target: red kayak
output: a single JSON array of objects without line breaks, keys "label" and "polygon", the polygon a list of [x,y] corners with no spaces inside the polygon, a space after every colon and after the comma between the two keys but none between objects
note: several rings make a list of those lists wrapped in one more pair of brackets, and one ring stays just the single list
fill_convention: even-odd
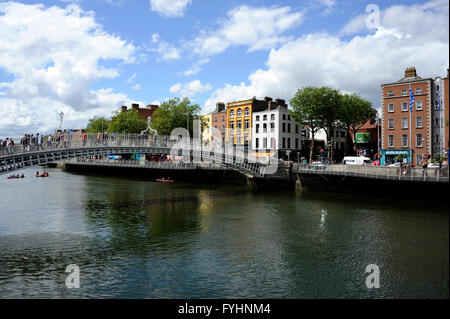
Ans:
[{"label": "red kayak", "polygon": [[168,183],[172,183],[176,182],[174,180],[166,179],[156,179],[157,182]]}]

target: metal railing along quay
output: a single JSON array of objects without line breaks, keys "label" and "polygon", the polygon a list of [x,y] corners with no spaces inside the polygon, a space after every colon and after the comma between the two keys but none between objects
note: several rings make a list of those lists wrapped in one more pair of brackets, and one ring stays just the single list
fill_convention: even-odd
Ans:
[{"label": "metal railing along quay", "polygon": [[444,168],[428,168],[424,169],[416,167],[410,167],[406,168],[394,167],[372,166],[364,165],[359,166],[353,165],[327,165],[315,166],[294,164],[293,172],[297,173],[346,176],[351,176],[367,178],[405,181],[438,182],[449,183],[449,171],[448,167]]}]

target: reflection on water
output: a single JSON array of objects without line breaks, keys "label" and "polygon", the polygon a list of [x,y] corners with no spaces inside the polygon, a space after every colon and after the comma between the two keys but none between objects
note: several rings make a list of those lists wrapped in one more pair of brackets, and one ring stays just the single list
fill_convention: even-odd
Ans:
[{"label": "reflection on water", "polygon": [[[350,195],[284,192],[256,194],[248,192],[245,188],[208,185],[203,186],[177,183],[169,185],[132,179],[72,174],[53,169],[49,179],[32,178],[33,170],[26,170],[25,180],[0,180],[4,206],[0,213],[0,298],[89,298],[93,297],[142,298],[423,298],[433,297],[448,298],[449,276],[448,247],[448,206],[373,198],[356,198]],[[68,264],[76,264],[81,268],[80,289],[67,289],[64,283],[67,275],[64,271]],[[367,264],[378,264],[381,272],[381,288],[369,290],[365,285]]]}]

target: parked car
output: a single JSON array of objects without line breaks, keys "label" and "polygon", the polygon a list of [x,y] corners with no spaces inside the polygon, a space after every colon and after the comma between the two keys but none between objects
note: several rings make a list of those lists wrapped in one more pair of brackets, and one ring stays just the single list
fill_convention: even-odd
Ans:
[{"label": "parked car", "polygon": [[428,163],[428,168],[440,168],[440,165],[437,163],[430,163],[429,165]]},{"label": "parked car", "polygon": [[326,166],[326,165],[319,161],[315,161],[313,162],[308,166],[311,168],[325,168]]}]

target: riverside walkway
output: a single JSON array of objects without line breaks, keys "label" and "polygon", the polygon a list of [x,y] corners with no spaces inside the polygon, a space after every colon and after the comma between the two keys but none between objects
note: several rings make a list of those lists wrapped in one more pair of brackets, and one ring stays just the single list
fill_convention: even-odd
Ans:
[{"label": "riverside walkway", "polygon": [[370,166],[366,165],[359,166],[355,165],[337,165],[309,166],[294,164],[292,172],[301,175],[318,175],[325,178],[328,176],[356,177],[371,179],[384,180],[401,181],[443,183],[449,183],[449,168],[428,168],[424,170],[421,168],[414,168],[402,169],[399,167]]}]

